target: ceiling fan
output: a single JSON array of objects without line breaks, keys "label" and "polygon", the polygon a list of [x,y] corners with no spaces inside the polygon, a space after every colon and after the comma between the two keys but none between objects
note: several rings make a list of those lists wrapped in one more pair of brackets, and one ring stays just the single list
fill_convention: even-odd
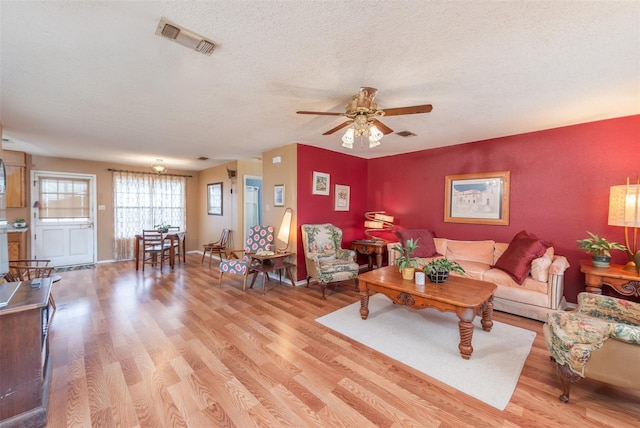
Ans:
[{"label": "ceiling fan", "polygon": [[[344,146],[351,148],[353,140],[353,136],[369,136],[370,140],[372,133],[379,132],[379,138],[373,140],[371,147],[379,144],[379,140],[382,136],[393,132],[393,130],[377,119],[386,116],[391,116],[422,113],[428,113],[432,111],[432,105],[430,104],[407,107],[391,108],[382,110],[377,108],[375,97],[377,93],[377,89],[369,87],[361,87],[358,94],[354,96],[346,106],[344,113],[330,112],[297,111],[297,114],[309,114],[333,116],[344,116],[350,119],[322,134],[329,135],[352,124],[354,132],[347,130],[347,134],[342,138],[345,142]],[[345,139],[350,132],[352,134],[350,144]],[[376,144],[372,144],[375,140]]]}]

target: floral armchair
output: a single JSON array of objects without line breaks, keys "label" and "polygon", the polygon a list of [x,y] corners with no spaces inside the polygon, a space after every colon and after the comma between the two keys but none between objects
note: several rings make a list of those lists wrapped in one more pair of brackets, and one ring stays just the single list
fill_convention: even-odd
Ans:
[{"label": "floral armchair", "polygon": [[571,384],[584,377],[622,387],[640,389],[640,372],[637,368],[637,363],[640,359],[640,304],[612,297],[582,292],[578,296],[578,309],[570,312],[550,312],[543,328],[546,343],[552,358],[556,363],[563,390],[560,400],[568,403]]},{"label": "floral armchair", "polygon": [[[261,251],[273,251],[272,245],[273,241],[273,234],[274,230],[272,226],[262,226],[258,225],[251,228],[244,250],[222,250],[226,256],[226,260],[221,260],[219,268],[220,270],[219,285],[222,281],[222,277],[224,273],[234,274],[243,276],[243,290],[245,290],[248,276],[251,270],[251,266],[252,260],[251,255]],[[241,259],[235,254],[242,254]]]},{"label": "floral armchair", "polygon": [[354,279],[358,276],[358,268],[355,251],[341,248],[342,236],[342,230],[331,224],[307,224],[301,226],[303,244],[307,274],[307,288],[311,277],[320,283],[323,299],[325,299],[325,289],[328,283],[332,283]]}]

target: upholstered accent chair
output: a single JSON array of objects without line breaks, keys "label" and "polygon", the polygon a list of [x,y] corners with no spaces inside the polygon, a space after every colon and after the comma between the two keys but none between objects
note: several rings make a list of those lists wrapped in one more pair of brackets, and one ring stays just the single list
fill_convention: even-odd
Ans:
[{"label": "upholstered accent chair", "polygon": [[358,271],[355,251],[341,248],[343,234],[341,229],[331,224],[306,224],[301,226],[303,245],[307,275],[307,288],[312,277],[320,284],[323,299],[325,299],[325,289],[328,283],[334,283],[353,279],[357,281]]},{"label": "upholstered accent chair", "polygon": [[640,372],[637,365],[640,360],[640,304],[617,298],[583,292],[578,295],[578,308],[571,312],[562,311],[550,312],[543,328],[546,343],[552,358],[556,363],[562,387],[562,394],[558,399],[568,403],[571,384],[583,378],[592,379],[625,388],[640,389]]},{"label": "upholstered accent chair", "polygon": [[273,251],[273,236],[274,230],[272,226],[262,226],[258,225],[251,228],[244,250],[232,250],[226,249],[221,251],[225,252],[226,260],[221,260],[220,265],[220,270],[219,285],[222,281],[222,277],[224,273],[242,275],[243,277],[243,290],[246,290],[247,279],[251,269],[252,260],[251,255],[262,251]]}]

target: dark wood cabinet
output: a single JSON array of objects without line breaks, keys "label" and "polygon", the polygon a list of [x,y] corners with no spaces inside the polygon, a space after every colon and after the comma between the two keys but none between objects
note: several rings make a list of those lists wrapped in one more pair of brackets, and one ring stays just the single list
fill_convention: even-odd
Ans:
[{"label": "dark wood cabinet", "polygon": [[[50,373],[49,340],[48,336],[49,328],[55,309],[50,296],[51,285],[50,278],[42,278],[40,288],[32,288],[29,281],[23,281],[7,305],[0,310],[0,428],[15,427],[42,427],[46,425],[46,415]],[[0,284],[0,287],[10,287],[12,283]]]}]

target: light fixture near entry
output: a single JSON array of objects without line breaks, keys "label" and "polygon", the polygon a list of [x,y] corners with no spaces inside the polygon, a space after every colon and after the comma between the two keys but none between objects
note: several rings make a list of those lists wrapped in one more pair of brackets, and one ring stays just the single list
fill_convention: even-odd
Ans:
[{"label": "light fixture near entry", "polygon": [[161,159],[156,159],[156,162],[151,165],[151,168],[155,173],[160,174],[166,173],[168,169],[166,165],[162,163],[164,161]]}]

